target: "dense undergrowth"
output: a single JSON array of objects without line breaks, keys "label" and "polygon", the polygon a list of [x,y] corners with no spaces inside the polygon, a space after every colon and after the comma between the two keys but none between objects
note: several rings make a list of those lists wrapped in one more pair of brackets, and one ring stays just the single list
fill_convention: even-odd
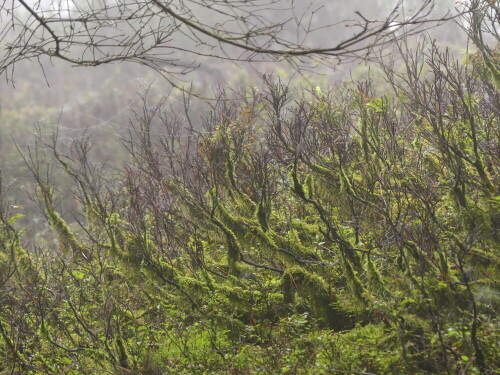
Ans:
[{"label": "dense undergrowth", "polygon": [[[369,82],[342,84],[327,92],[318,91],[293,99],[286,85],[266,79],[261,90],[252,89],[239,100],[222,91],[201,131],[195,119],[177,114],[160,107],[146,107],[133,120],[135,132],[124,143],[131,160],[121,171],[109,171],[92,161],[90,139],[76,140],[65,150],[55,136],[24,152],[25,162],[37,182],[36,196],[60,244],[58,249],[23,246],[22,233],[14,224],[18,216],[2,201],[0,241],[0,372],[18,374],[244,374],[257,373],[326,374],[494,374],[499,365],[498,286],[500,209],[499,180],[499,93],[492,81],[491,71],[476,54],[463,64],[431,47],[423,71],[408,59],[404,75],[389,70],[385,71],[394,95],[376,96]],[[80,212],[75,214],[75,223],[68,224],[58,213],[57,181],[51,181],[49,172],[55,164],[72,179]]]}]

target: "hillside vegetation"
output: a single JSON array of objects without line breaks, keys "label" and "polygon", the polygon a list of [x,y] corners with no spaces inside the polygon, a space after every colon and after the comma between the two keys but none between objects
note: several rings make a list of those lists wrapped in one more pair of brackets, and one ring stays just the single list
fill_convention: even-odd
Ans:
[{"label": "hillside vegetation", "polygon": [[[191,117],[187,100],[185,114],[160,106],[145,106],[131,121],[134,130],[123,143],[130,159],[120,170],[110,169],[92,160],[92,140],[84,137],[65,147],[54,137],[39,138],[35,146],[21,151],[26,165],[36,181],[36,197],[60,245],[54,249],[42,244],[27,247],[16,221],[21,217],[13,203],[2,199],[0,217],[0,372],[7,374],[239,374],[268,373],[313,374],[495,374],[500,364],[498,320],[499,299],[500,187],[500,96],[492,78],[492,68],[499,66],[498,49],[485,65],[480,54],[470,55],[464,64],[433,46],[426,52],[424,68],[408,57],[403,74],[386,68],[388,86],[393,94],[377,95],[368,81],[340,84],[329,91],[319,88],[298,98],[281,81],[266,77],[260,86],[239,94],[221,91],[200,131],[199,120]],[[72,182],[76,210],[74,222],[66,221],[59,209],[60,192],[54,174],[64,173]]]}]

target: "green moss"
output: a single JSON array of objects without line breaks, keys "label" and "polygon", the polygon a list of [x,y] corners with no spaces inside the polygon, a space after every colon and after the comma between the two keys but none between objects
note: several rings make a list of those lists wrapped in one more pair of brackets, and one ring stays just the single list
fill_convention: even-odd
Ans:
[{"label": "green moss", "polygon": [[331,170],[317,164],[311,164],[310,167],[312,171],[317,173],[327,180],[327,181],[331,183],[335,183],[335,184],[339,182],[339,178],[337,174]]},{"label": "green moss", "polygon": [[85,256],[86,252],[84,249],[78,242],[64,219],[63,220],[50,203],[46,207],[46,211],[49,222],[51,227],[58,235],[63,251],[71,250],[73,254],[78,255],[84,255],[88,260],[88,256]]},{"label": "green moss", "polygon": [[14,359],[20,362],[26,370],[28,363],[25,357],[18,349],[18,345],[13,342],[3,323],[0,318],[0,335],[6,347],[9,352],[9,357]]},{"label": "green moss", "polygon": [[217,205],[216,211],[222,223],[235,235],[236,235],[240,243],[246,243],[253,246],[263,247],[269,250],[276,251],[276,246],[274,242],[270,237],[270,235],[264,232],[256,220],[252,219],[244,218],[230,214],[223,205]]},{"label": "green moss", "polygon": [[339,168],[338,172],[339,174],[340,181],[341,187],[341,192],[344,192],[351,196],[356,196],[356,194],[350,181],[345,172],[343,168]]},{"label": "green moss", "polygon": [[121,335],[120,329],[118,329],[117,336],[115,340],[116,346],[118,353],[118,362],[119,366],[123,369],[129,369],[131,364],[128,353]]},{"label": "green moss", "polygon": [[355,273],[350,262],[344,255],[342,263],[342,267],[344,271],[344,276],[347,282],[349,289],[352,293],[354,300],[361,304],[361,305],[366,306],[367,302],[364,296],[365,292],[364,288],[359,279]]},{"label": "green moss", "polygon": [[296,293],[302,298],[310,300],[312,310],[324,324],[336,330],[340,330],[348,328],[352,322],[349,314],[342,309],[335,295],[321,277],[314,273],[308,272],[301,267],[295,266],[286,270],[282,277],[281,282],[285,302],[292,304],[295,300]]},{"label": "green moss", "polygon": [[209,290],[204,282],[189,276],[183,276],[179,278],[179,285],[185,290],[189,292],[193,295],[200,296],[205,296],[208,294]]},{"label": "green moss", "polygon": [[307,196],[308,199],[313,199],[315,194],[314,177],[310,174],[308,174],[305,180],[305,181]]},{"label": "green moss", "polygon": [[374,290],[378,293],[383,295],[386,291],[386,289],[383,281],[377,268],[371,258],[370,253],[367,253],[366,256],[365,267],[367,272],[368,280],[368,286]]}]

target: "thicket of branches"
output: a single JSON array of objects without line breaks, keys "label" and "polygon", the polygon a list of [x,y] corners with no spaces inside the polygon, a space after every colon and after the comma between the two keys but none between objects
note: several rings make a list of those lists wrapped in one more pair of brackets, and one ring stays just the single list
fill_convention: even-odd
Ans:
[{"label": "thicket of branches", "polygon": [[[390,94],[379,96],[369,79],[294,96],[284,82],[265,75],[260,86],[237,92],[221,89],[209,115],[201,120],[192,116],[189,92],[181,111],[164,105],[150,106],[148,99],[131,120],[132,132],[122,141],[129,158],[121,169],[111,169],[93,158],[93,139],[79,138],[65,146],[56,133],[38,136],[35,145],[18,149],[36,184],[33,194],[57,240],[57,248],[23,238],[17,204],[7,200],[3,184],[0,178],[0,372],[8,374],[198,374],[227,373],[494,374],[500,363],[498,336],[500,211],[499,49],[488,45],[487,37],[497,42],[498,8],[494,2],[476,0],[465,3],[469,10],[462,25],[479,50],[460,61],[433,43],[413,49],[397,43],[403,69],[381,62]],[[80,2],[29,2],[0,2],[0,12],[10,17],[0,35],[5,53],[0,62],[0,72],[6,73],[22,59],[59,58],[77,65],[94,65],[123,60],[147,64],[170,77],[196,65],[180,63],[175,55],[183,46],[199,56],[214,54],[237,61],[251,61],[257,56],[270,59],[312,58],[349,57],[372,50],[389,37],[407,36],[405,25],[427,25],[431,1],[404,20],[395,11],[379,23],[359,15],[361,31],[335,45],[319,49],[293,39],[283,29],[285,24],[268,21],[279,1],[238,1],[239,13],[231,13],[234,1],[95,1],[82,6]],[[61,209],[60,173],[71,180],[76,209],[71,220]],[[209,24],[196,16],[201,6],[215,13]],[[304,19],[297,18],[302,38],[311,31]]]},{"label": "thicket of branches", "polygon": [[[59,242],[59,249],[23,247],[22,233],[15,228],[16,214],[4,200],[0,212],[0,367],[4,373],[121,373],[125,374],[200,373],[394,373],[493,374],[498,367],[498,246],[500,241],[499,94],[493,82],[491,63],[498,68],[498,51],[489,49],[489,62],[482,53],[472,54],[464,65],[433,45],[413,53],[402,53],[406,63],[404,75],[383,66],[395,95],[376,96],[369,81],[340,85],[325,93],[318,89],[301,99],[292,97],[286,84],[265,77],[261,90],[253,89],[235,99],[223,90],[201,130],[186,104],[185,115],[159,106],[145,106],[132,122],[135,130],[124,142],[131,159],[121,170],[111,172],[92,160],[92,140],[80,138],[66,148],[58,142],[57,134],[22,153],[37,183],[36,196]],[[55,164],[74,181],[74,195],[81,208],[70,225],[58,212],[58,183],[50,178]],[[411,56],[425,56],[424,64]]]}]

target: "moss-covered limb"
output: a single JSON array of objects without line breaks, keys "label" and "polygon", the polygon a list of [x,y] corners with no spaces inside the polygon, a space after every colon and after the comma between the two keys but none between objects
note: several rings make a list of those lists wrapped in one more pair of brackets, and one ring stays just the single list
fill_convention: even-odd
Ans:
[{"label": "moss-covered limb", "polygon": [[283,248],[278,248],[278,251],[291,257],[295,262],[303,265],[308,264],[321,265],[325,266],[329,264],[313,260],[305,259],[300,258],[300,257],[293,253]]},{"label": "moss-covered limb", "polygon": [[241,256],[241,249],[238,240],[233,231],[223,224],[223,222],[218,219],[214,216],[212,216],[211,220],[214,225],[219,228],[226,238],[227,252],[228,263],[231,268],[234,269]]},{"label": "moss-covered limb", "polygon": [[0,336],[8,350],[11,354],[13,359],[17,362],[25,369],[30,368],[26,359],[23,354],[19,351],[17,347],[12,340],[3,324],[2,319],[0,319]]},{"label": "moss-covered limb", "polygon": [[13,228],[13,218],[4,222],[0,222],[0,285],[2,285],[16,273],[22,277],[26,277],[28,272],[35,272],[32,261],[27,252],[21,244],[20,233]]},{"label": "moss-covered limb", "polygon": [[89,337],[91,337],[94,342],[98,342],[100,344],[104,343],[103,342],[90,328],[86,321],[85,320],[80,314],[78,310],[74,304],[71,297],[69,295],[66,301],[66,302],[70,309],[75,319],[75,325],[77,322],[79,326],[87,333]]},{"label": "moss-covered limb", "polygon": [[312,300],[311,307],[313,311],[322,321],[326,325],[336,330],[341,330],[346,329],[352,326],[352,320],[347,312],[342,310],[335,295],[321,277],[314,273],[308,272],[299,266],[295,266],[287,269],[282,276],[281,281],[285,302],[290,303],[294,302],[296,293],[303,298]]},{"label": "moss-covered limb", "polygon": [[256,203],[251,199],[249,195],[244,192],[239,188],[238,183],[235,177],[235,173],[234,156],[228,150],[226,158],[226,175],[229,181],[231,186],[237,194],[242,203],[249,212],[254,212],[256,209]]},{"label": "moss-covered limb", "polygon": [[[485,60],[485,64],[489,70],[491,74],[495,87],[497,91],[500,91],[500,64],[493,58],[487,55],[488,54],[483,54]],[[496,60],[498,60],[497,56]]]},{"label": "moss-covered limb", "polygon": [[[222,231],[226,238],[228,260],[228,264],[232,270],[232,272],[237,274],[238,268],[237,263],[241,261],[257,268],[261,268],[271,270],[280,273],[284,272],[277,268],[252,262],[244,257],[241,248],[240,243],[233,229],[234,227],[245,239],[246,235],[243,231],[243,225],[232,217],[220,204],[218,207],[218,211],[224,213],[223,218],[225,218],[220,220],[214,216],[212,218],[212,222]],[[257,235],[269,248],[277,250],[276,246],[259,227],[253,226],[252,234]],[[226,222],[229,224],[226,226]]]},{"label": "moss-covered limb", "polygon": [[284,271],[281,269],[274,267],[256,263],[247,259],[243,256],[241,256],[241,261],[256,268],[266,269],[272,271],[282,274]]},{"label": "moss-covered limb", "polygon": [[83,256],[84,259],[90,259],[90,254],[76,239],[76,238],[69,228],[65,220],[60,217],[53,207],[46,206],[46,212],[49,219],[49,222],[53,230],[58,234],[60,242],[64,249],[71,249],[73,254],[79,256]]},{"label": "moss-covered limb", "polygon": [[304,161],[308,166],[311,170],[311,171],[316,173],[319,175],[328,182],[328,183],[333,184],[336,186],[340,181],[339,180],[338,174],[332,170],[315,163],[308,163]]},{"label": "moss-covered limb", "polygon": [[308,199],[313,199],[315,196],[315,185],[314,178],[312,174],[308,174],[306,177],[305,181],[306,191]]},{"label": "moss-covered limb", "polygon": [[[97,244],[98,247],[109,249],[112,255],[118,256],[125,247],[126,239],[125,231],[123,230],[124,222],[120,217],[119,212],[110,212],[98,201],[97,203],[86,205],[85,210],[87,221],[87,233],[91,241]],[[92,234],[100,234],[104,232],[106,237],[104,240],[100,240]]]},{"label": "moss-covered limb", "polygon": [[301,259],[301,262],[316,262],[321,261],[320,257],[317,254],[310,251],[301,243],[300,238],[295,239],[293,238],[288,238],[282,235],[274,233],[273,238],[277,246],[277,250],[292,257],[296,259],[296,260]]},{"label": "moss-covered limb", "polygon": [[449,258],[447,254],[446,255],[444,251],[440,251],[438,252],[439,262],[439,270],[440,272],[439,277],[441,281],[445,282],[449,285],[456,284],[458,281],[458,277],[457,279],[456,273],[450,266],[449,262]]},{"label": "moss-covered limb", "polygon": [[[189,299],[193,306],[197,306],[198,304],[192,295],[182,288],[178,281],[178,275],[181,270],[176,270],[166,262],[160,259],[154,258],[155,250],[154,245],[148,238],[147,232],[142,236],[131,235],[120,229],[119,220],[117,218],[107,220],[111,231],[110,238],[116,246],[111,246],[112,254],[120,263],[123,268],[128,272],[130,276],[138,278],[139,280],[143,279],[145,274],[157,283],[158,282],[172,286]],[[174,183],[165,179],[163,182],[168,189],[175,191],[186,209],[192,214],[194,219],[198,218],[202,221],[209,221],[209,215],[198,205],[189,192],[179,183]]]},{"label": "moss-covered limb", "polygon": [[[436,259],[438,264],[432,265],[420,262],[422,259],[418,253],[418,247],[411,241],[405,241],[404,248],[400,248],[400,255],[398,261],[400,267],[413,286],[413,289],[418,290],[425,302],[421,303],[419,314],[429,314],[436,331],[438,326],[437,317],[445,311],[449,313],[456,310],[458,304],[466,305],[468,303],[462,300],[464,294],[456,288],[456,284],[460,284],[448,265],[448,261],[444,253],[438,252]],[[414,268],[419,271],[418,279],[414,274],[415,272]],[[416,263],[416,267],[411,266]]]},{"label": "moss-covered limb", "polygon": [[[6,218],[0,215],[0,251],[7,253],[6,249],[10,248],[10,254],[12,259],[17,256],[19,259],[24,258],[29,258],[25,250],[22,246],[21,242],[22,232],[17,230],[14,226],[17,220],[21,218],[24,215],[16,214],[18,215],[13,215]],[[1,185],[0,187],[0,194],[1,192]],[[0,199],[0,204],[2,203]],[[0,214],[2,214],[1,210]]]},{"label": "moss-covered limb", "polygon": [[466,186],[464,182],[464,181],[459,178],[456,178],[456,180],[455,184],[451,189],[449,194],[453,197],[453,201],[459,211],[461,208],[465,208],[468,206],[466,190]]},{"label": "moss-covered limb", "polygon": [[206,274],[201,280],[190,276],[183,276],[178,279],[179,284],[182,288],[198,298],[201,299],[205,298],[210,295],[210,293],[215,291],[217,286]]},{"label": "moss-covered limb", "polygon": [[420,279],[418,279],[415,277],[413,268],[406,251],[405,252],[405,247],[401,246],[397,249],[399,250],[399,254],[397,258],[396,263],[400,270],[404,275],[408,277],[413,285],[416,286],[416,289],[420,290],[424,296],[428,297],[428,291],[424,288],[423,283],[424,280],[422,276]]},{"label": "moss-covered limb", "polygon": [[[179,274],[182,270],[177,270],[172,266],[161,259],[153,259],[152,253],[154,252],[154,249],[148,249],[148,246],[152,246],[147,239],[142,237],[132,241],[128,241],[125,246],[125,249],[115,253],[115,258],[126,271],[128,278],[137,279],[133,282],[144,280],[145,275],[147,281],[153,281],[153,284],[160,284],[169,285],[175,288],[191,302],[193,306],[199,306],[199,304],[194,296],[193,296],[180,285],[179,280]],[[154,289],[158,292],[158,285]]]},{"label": "moss-covered limb", "polygon": [[482,182],[483,191],[487,197],[489,197],[499,192],[499,189],[495,187],[491,181],[491,179],[483,161],[476,146],[475,147],[475,157],[474,166]]},{"label": "moss-covered limb", "polygon": [[246,241],[256,246],[260,246],[264,245],[267,249],[274,251],[278,248],[268,233],[265,233],[255,219],[251,218],[244,218],[230,214],[224,206],[223,204],[218,204],[215,211],[222,223],[228,227],[238,238],[241,242]]},{"label": "moss-covered limb", "polygon": [[84,246],[79,243],[66,222],[58,213],[53,202],[53,194],[52,190],[49,186],[39,182],[39,190],[45,204],[45,210],[50,226],[57,234],[63,250],[71,249],[73,255],[81,256],[85,259],[90,259],[90,254]]},{"label": "moss-covered limb", "polygon": [[366,259],[365,264],[368,281],[368,285],[371,289],[376,291],[378,294],[383,295],[385,294],[387,290],[377,267],[373,261],[370,253],[366,253]]},{"label": "moss-covered limb", "polygon": [[236,178],[236,160],[234,148],[235,147],[233,138],[231,140],[230,130],[228,126],[220,126],[217,133],[211,138],[216,141],[220,141],[223,147],[222,154],[225,160],[225,176],[229,183],[226,187],[228,190],[229,196],[233,198],[233,201],[239,206],[238,208],[244,213],[252,213],[256,211],[258,202],[255,201],[241,189]]},{"label": "moss-covered limb", "polygon": [[406,253],[407,259],[410,258],[418,265],[419,271],[421,275],[424,275],[432,270],[434,267],[429,261],[428,257],[423,253],[421,248],[416,244],[412,241],[407,240],[403,243]]},{"label": "moss-covered limb", "polygon": [[[361,204],[361,207],[368,207],[374,210],[385,218],[390,222],[393,222],[387,209],[383,209],[385,204],[381,207],[381,201],[384,199],[374,191],[375,184],[369,187],[370,184],[363,180],[364,176],[360,176],[355,170],[350,177],[347,172],[350,168],[340,165],[338,169],[338,173],[340,184],[339,196],[344,196],[344,199],[348,201],[351,214],[355,216],[353,211],[356,203]],[[381,179],[382,172],[377,171],[373,171],[372,174],[377,176],[374,181]],[[355,185],[354,184],[355,180],[361,182]]]},{"label": "moss-covered limb", "polygon": [[[240,276],[237,280],[235,279],[232,285],[228,283],[218,284],[215,289],[211,292],[210,297],[206,301],[208,309],[214,310],[216,315],[218,310],[222,315],[216,317],[212,315],[212,318],[216,318],[223,326],[235,322],[231,316],[237,316],[238,320],[237,324],[240,325],[244,322],[248,323],[253,320],[252,315],[257,312],[264,315],[268,315],[271,319],[275,318],[274,304],[283,302],[281,299],[274,301],[269,305],[261,303],[267,300],[267,293],[263,293],[258,290],[253,290],[248,287],[247,278]],[[241,326],[242,330],[246,327]],[[245,272],[242,269],[242,274]],[[247,272],[251,272],[249,269]]]},{"label": "moss-covered limb", "polygon": [[260,229],[258,224],[256,220],[252,217],[244,217],[237,215],[230,214],[223,203],[217,202],[215,206],[214,212],[224,224],[231,228],[235,234],[242,238],[244,238],[249,232],[254,231]]},{"label": "moss-covered limb", "polygon": [[[298,244],[293,244],[275,233],[271,231],[267,233],[263,231],[261,227],[256,220],[251,217],[242,217],[230,214],[221,202],[216,202],[214,191],[209,191],[215,206],[214,213],[224,226],[231,231],[233,235],[229,234],[223,229],[230,254],[229,259],[237,260],[241,250],[235,250],[241,246],[239,244],[243,242],[252,244],[253,246],[264,247],[274,252],[278,251],[279,247],[290,250],[300,256],[304,256],[309,258],[313,256]],[[185,192],[181,195],[190,205],[189,193]],[[279,240],[279,246],[274,242]],[[220,228],[216,221],[213,223]],[[233,236],[234,234],[236,237],[236,242]],[[264,268],[269,266],[262,266]]]},{"label": "moss-covered limb", "polygon": [[464,93],[461,93],[457,100],[461,102],[460,104],[464,112],[461,116],[466,116],[464,121],[468,124],[466,131],[472,143],[469,150],[469,146],[465,148],[459,145],[463,134],[455,134],[450,137],[446,130],[447,126],[442,119],[432,119],[428,121],[428,125],[436,138],[435,145],[440,151],[443,160],[446,160],[448,165],[452,170],[456,170],[456,180],[461,181],[461,176],[464,165],[468,165],[474,169],[481,182],[481,189],[484,195],[488,197],[498,192],[498,188],[494,187],[480,151],[480,140],[478,137],[478,121],[483,121],[474,112]]},{"label": "moss-covered limb", "polygon": [[133,361],[130,359],[128,351],[121,332],[120,324],[116,324],[116,335],[115,339],[116,349],[118,353],[118,366],[123,370],[129,370],[133,365]]},{"label": "moss-covered limb", "polygon": [[222,279],[224,279],[226,276],[214,269],[210,263],[210,253],[212,252],[206,250],[205,246],[209,244],[211,241],[207,241],[199,240],[196,233],[194,238],[192,237],[188,244],[187,250],[190,255],[192,268],[197,272],[201,272],[202,276],[206,281],[208,286],[212,289],[214,281],[209,274],[216,276]]},{"label": "moss-covered limb", "polygon": [[500,271],[500,258],[499,254],[493,251],[487,251],[483,249],[476,248],[472,248],[465,253],[465,258],[471,265],[480,269],[487,267],[491,267],[496,270]]},{"label": "moss-covered limb", "polygon": [[354,270],[349,259],[343,255],[342,268],[344,272],[344,276],[347,282],[347,284],[354,297],[355,301],[356,301],[365,307],[368,303],[365,297],[366,292],[365,289],[361,283]]},{"label": "moss-covered limb", "polygon": [[[317,263],[317,256],[308,251],[300,243],[300,241],[292,241],[271,231],[265,233],[255,222],[229,214],[223,205],[219,204],[216,211],[220,219],[227,227],[231,229],[238,239],[240,243],[247,242],[255,246],[261,247],[263,246],[274,253],[280,252],[289,255],[296,261],[303,264],[308,263]],[[258,268],[265,268],[270,266],[257,265]],[[273,271],[279,270],[271,266]],[[306,257],[310,259],[300,259]]]},{"label": "moss-covered limb", "polygon": [[117,262],[122,274],[129,280],[133,280],[134,283],[147,281],[147,285],[153,285],[153,289],[158,293],[162,286],[169,285],[175,288],[189,300],[193,306],[199,305],[192,296],[180,286],[178,279],[178,274],[182,273],[183,269],[176,269],[160,258],[155,257],[155,251],[154,244],[149,239],[147,234],[141,235],[130,234],[118,227],[117,219],[112,218],[108,221],[111,228],[115,230],[120,241],[113,246],[100,246],[109,250],[113,260]]},{"label": "moss-covered limb", "polygon": [[333,242],[337,244],[345,258],[349,260],[355,266],[357,270],[362,271],[363,269],[361,264],[361,260],[354,247],[350,245],[348,241],[343,238],[335,225],[328,218],[321,205],[315,199],[310,199],[306,196],[304,187],[300,182],[297,175],[297,159],[291,172],[292,183],[291,190],[295,194],[305,202],[314,206],[319,215],[321,220],[326,226],[328,230],[325,234],[331,242]]},{"label": "moss-covered limb", "polygon": [[[44,317],[42,315],[41,319],[40,332],[47,341],[52,345],[68,353],[74,353],[84,351],[89,349],[88,347],[84,347],[68,348],[55,341],[46,325]],[[72,337],[69,334],[68,336],[74,346],[75,342]]]},{"label": "moss-covered limb", "polygon": [[383,147],[380,146],[382,141],[379,129],[379,123],[371,117],[369,112],[377,114],[388,111],[388,106],[384,104],[383,99],[375,99],[367,103],[367,99],[364,93],[358,91],[359,124],[355,130],[361,138],[361,143],[364,160],[366,167],[378,172],[381,168],[382,163],[385,167],[389,167],[389,163],[382,153]]},{"label": "moss-covered limb", "polygon": [[[182,182],[178,181],[172,181],[168,179],[161,180],[164,185],[166,190],[170,191],[176,198],[179,198],[179,204],[181,208],[185,210],[189,218],[198,225],[212,229],[211,222],[211,217],[213,214],[213,208],[209,209],[200,199],[197,200],[189,190],[189,189],[184,186]],[[214,207],[217,205],[217,200],[215,194],[214,189],[210,189],[207,193],[211,200]]]},{"label": "moss-covered limb", "polygon": [[316,240],[318,235],[320,232],[319,224],[316,222],[316,218],[313,218],[313,223],[308,223],[307,217],[305,220],[292,220],[289,224],[291,229],[297,232],[298,237],[302,243],[310,243]]},{"label": "moss-covered limb", "polygon": [[345,193],[350,196],[355,198],[357,195],[350,180],[347,176],[342,166],[339,166],[339,170],[338,170],[340,181],[341,189],[341,193]]}]

